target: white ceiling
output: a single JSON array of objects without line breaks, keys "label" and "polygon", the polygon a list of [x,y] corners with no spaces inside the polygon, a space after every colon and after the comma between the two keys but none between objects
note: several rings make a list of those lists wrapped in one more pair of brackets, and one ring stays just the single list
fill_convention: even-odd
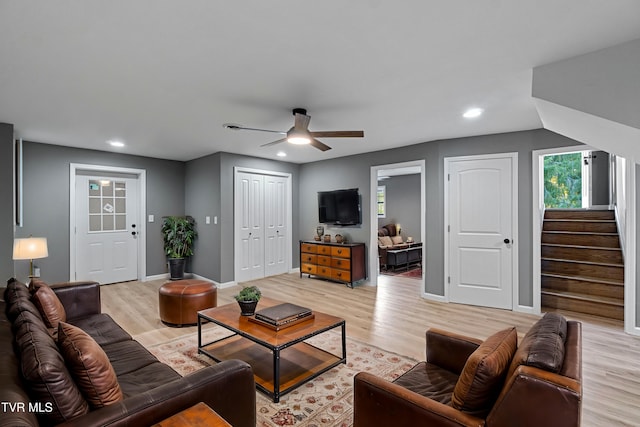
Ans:
[{"label": "white ceiling", "polygon": [[[640,38],[640,0],[407,0],[403,1],[361,0],[337,1],[265,0],[137,0],[133,1],[69,0],[0,0],[0,121],[14,124],[18,136],[26,140],[186,161],[219,151],[273,158],[280,149],[288,153],[286,161],[301,163],[441,139],[529,129],[542,127],[530,90],[533,67]],[[293,124],[291,108],[306,107],[311,118],[310,130],[365,130],[364,139],[320,139],[334,148],[324,153],[310,147],[285,144],[262,148],[258,146],[280,137],[269,133],[232,131],[222,128],[224,122],[284,131]],[[460,116],[468,107],[484,107],[485,115],[471,121]],[[113,150],[105,141],[115,138],[125,140],[126,147]]]}]

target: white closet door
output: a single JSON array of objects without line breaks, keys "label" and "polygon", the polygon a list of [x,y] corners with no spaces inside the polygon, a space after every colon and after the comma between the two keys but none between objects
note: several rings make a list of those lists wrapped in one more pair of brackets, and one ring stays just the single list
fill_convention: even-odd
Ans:
[{"label": "white closet door", "polygon": [[236,177],[235,212],[237,237],[235,247],[236,262],[238,267],[236,273],[236,281],[241,282],[264,277],[264,197],[264,176],[246,173],[238,173]]},{"label": "white closet door", "polygon": [[264,184],[265,192],[265,272],[265,276],[269,276],[281,274],[287,272],[287,233],[288,235],[287,225],[287,178],[278,176],[265,176]]}]

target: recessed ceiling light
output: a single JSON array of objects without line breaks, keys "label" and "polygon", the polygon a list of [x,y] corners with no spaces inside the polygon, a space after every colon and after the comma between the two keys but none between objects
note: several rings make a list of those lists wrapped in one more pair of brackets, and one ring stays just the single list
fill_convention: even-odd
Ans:
[{"label": "recessed ceiling light", "polygon": [[483,109],[479,108],[470,108],[472,109],[468,109],[463,115],[463,117],[468,118],[474,118],[478,117],[483,113]]},{"label": "recessed ceiling light", "polygon": [[288,155],[283,151],[279,151],[277,154],[278,157],[285,157]]},{"label": "recessed ceiling light", "polygon": [[119,140],[109,140],[108,142],[111,146],[116,147],[123,147],[125,146],[124,142],[123,142]]}]

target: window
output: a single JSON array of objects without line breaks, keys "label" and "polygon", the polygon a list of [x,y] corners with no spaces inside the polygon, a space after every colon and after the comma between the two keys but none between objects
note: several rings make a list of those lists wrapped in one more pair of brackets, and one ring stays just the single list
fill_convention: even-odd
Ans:
[{"label": "window", "polygon": [[377,191],[377,204],[378,208],[377,210],[378,214],[378,218],[385,218],[386,216],[386,186],[378,186]]},{"label": "window", "polygon": [[126,185],[125,181],[99,180],[93,179],[89,181],[89,232],[118,231],[126,230]]}]

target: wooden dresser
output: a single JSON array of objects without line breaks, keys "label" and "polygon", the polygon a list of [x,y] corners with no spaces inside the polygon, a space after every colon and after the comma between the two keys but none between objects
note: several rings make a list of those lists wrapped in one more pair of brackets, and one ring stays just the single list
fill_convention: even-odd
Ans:
[{"label": "wooden dresser", "polygon": [[365,254],[365,243],[328,243],[313,241],[300,241],[300,277],[304,274],[347,284],[351,288],[354,283],[366,279]]}]

